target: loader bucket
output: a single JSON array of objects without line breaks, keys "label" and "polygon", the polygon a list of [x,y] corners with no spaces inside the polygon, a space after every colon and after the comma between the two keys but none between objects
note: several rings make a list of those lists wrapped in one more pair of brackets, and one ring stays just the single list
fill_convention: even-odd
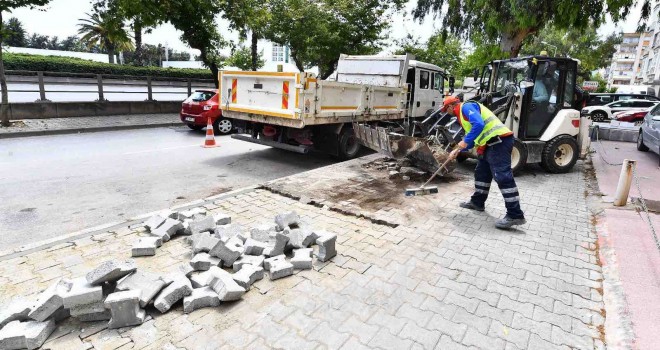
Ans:
[{"label": "loader bucket", "polygon": [[[376,127],[365,124],[354,123],[353,125],[355,136],[361,144],[384,155],[397,160],[407,158],[411,160],[415,166],[432,173],[436,171],[446,160],[449,154],[442,145],[436,145],[426,139],[408,136],[402,134],[391,132],[387,129],[382,127]],[[456,162],[451,160],[445,167],[441,174],[446,174],[454,170]]]}]

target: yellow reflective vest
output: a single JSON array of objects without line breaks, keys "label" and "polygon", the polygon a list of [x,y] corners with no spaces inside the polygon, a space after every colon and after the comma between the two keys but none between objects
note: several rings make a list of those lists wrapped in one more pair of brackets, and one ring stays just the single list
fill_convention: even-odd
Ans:
[{"label": "yellow reflective vest", "polygon": [[[501,136],[507,134],[511,134],[511,131],[499,120],[495,114],[483,105],[478,103],[481,112],[480,115],[484,122],[484,127],[480,135],[474,140],[475,146],[484,146],[492,137]],[[466,133],[469,133],[472,127],[468,119],[464,117],[462,110],[463,105],[461,104],[459,111],[459,121]],[[473,104],[477,102],[469,102]]]}]

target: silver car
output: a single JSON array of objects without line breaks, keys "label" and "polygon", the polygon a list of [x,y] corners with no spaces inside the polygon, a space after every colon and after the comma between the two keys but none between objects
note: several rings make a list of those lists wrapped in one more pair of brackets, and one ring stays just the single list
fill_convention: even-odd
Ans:
[{"label": "silver car", "polygon": [[640,128],[637,143],[637,150],[645,152],[650,150],[656,153],[660,154],[660,105],[657,105],[647,113]]}]

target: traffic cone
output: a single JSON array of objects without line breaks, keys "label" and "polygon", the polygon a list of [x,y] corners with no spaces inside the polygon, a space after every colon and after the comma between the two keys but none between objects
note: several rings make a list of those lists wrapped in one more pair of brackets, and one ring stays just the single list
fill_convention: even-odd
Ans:
[{"label": "traffic cone", "polygon": [[218,147],[220,146],[216,144],[214,136],[214,132],[212,124],[211,119],[212,118],[208,117],[207,125],[205,142],[203,146],[201,147],[208,148]]}]

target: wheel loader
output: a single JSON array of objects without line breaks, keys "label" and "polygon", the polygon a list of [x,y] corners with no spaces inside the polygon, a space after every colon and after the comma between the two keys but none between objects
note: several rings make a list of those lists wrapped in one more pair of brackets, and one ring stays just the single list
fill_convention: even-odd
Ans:
[{"label": "wheel loader", "polygon": [[[515,141],[512,153],[512,167],[515,172],[527,164],[538,163],[549,173],[562,173],[570,171],[579,157],[586,156],[590,142],[588,133],[590,120],[579,112],[588,97],[575,83],[579,61],[569,58],[554,58],[546,56],[531,56],[518,58],[492,61],[484,67],[479,81],[477,94],[469,100],[481,103],[490,109],[514,133]],[[450,151],[465,135],[458,119],[438,110],[423,119],[407,118],[398,123],[353,123],[354,133],[361,144],[395,159],[408,158],[425,171],[434,172],[446,160]],[[477,157],[473,150],[458,158],[458,162],[467,157]],[[455,160],[446,167],[445,175],[455,168]]]}]

